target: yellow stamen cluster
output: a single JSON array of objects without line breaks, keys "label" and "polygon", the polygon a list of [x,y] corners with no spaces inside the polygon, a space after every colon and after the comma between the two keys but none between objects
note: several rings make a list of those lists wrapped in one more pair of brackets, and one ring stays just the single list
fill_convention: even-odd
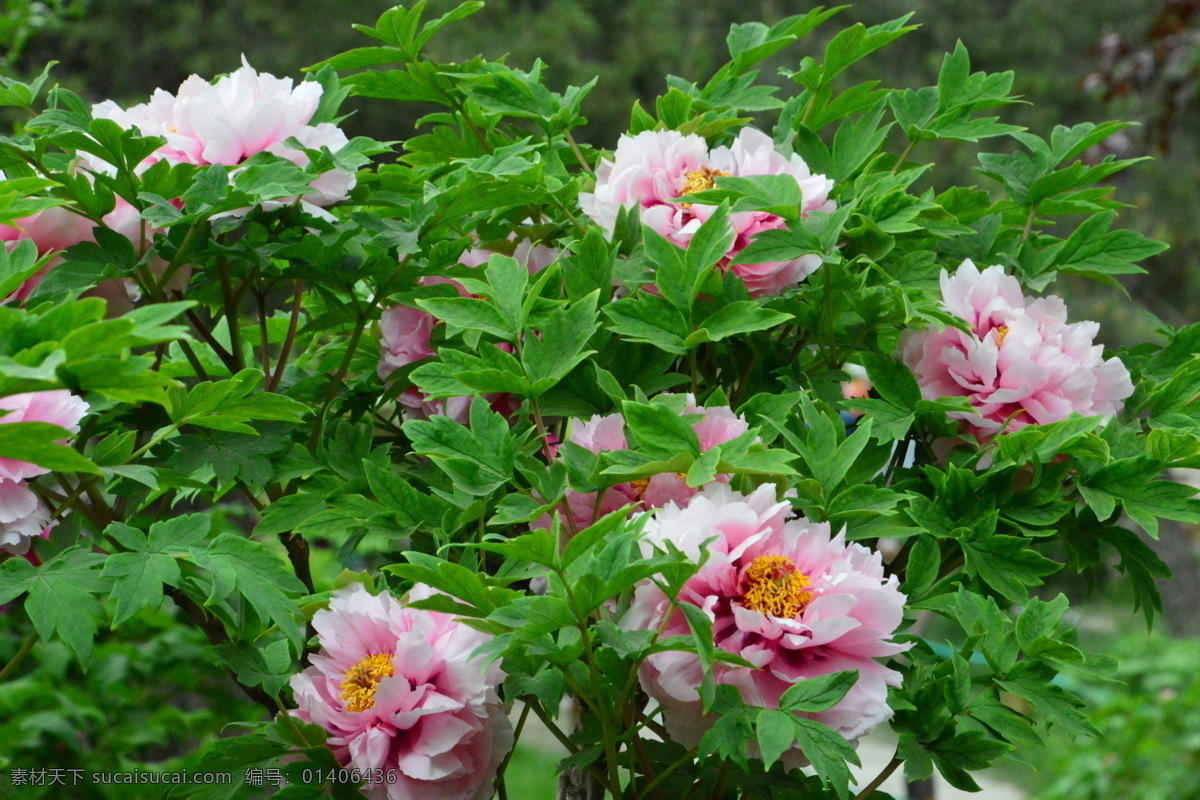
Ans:
[{"label": "yellow stamen cluster", "polygon": [[341,697],[345,702],[346,711],[362,712],[375,706],[375,693],[380,682],[385,678],[394,675],[394,667],[391,655],[382,653],[364,657],[354,664],[345,674],[345,679],[341,686]]},{"label": "yellow stamen cluster", "polygon": [[1000,347],[1009,332],[1008,326],[1001,325],[995,328],[996,338],[996,343],[997,347]]},{"label": "yellow stamen cluster", "polygon": [[743,594],[742,601],[744,607],[771,616],[782,618],[795,618],[814,597],[813,593],[804,589],[811,583],[810,578],[798,569],[789,558],[776,554],[765,554],[754,559],[745,574],[746,587]]},{"label": "yellow stamen cluster", "polygon": [[[629,481],[633,488],[636,496],[639,500],[643,496],[647,489],[651,480],[650,476]],[[676,474],[681,480],[686,480],[686,473],[678,472]]]},{"label": "yellow stamen cluster", "polygon": [[[692,194],[714,188],[716,177],[729,177],[730,173],[705,167],[699,170],[695,170],[687,172],[683,194]],[[690,208],[692,204],[687,202],[680,204],[684,208]]]}]

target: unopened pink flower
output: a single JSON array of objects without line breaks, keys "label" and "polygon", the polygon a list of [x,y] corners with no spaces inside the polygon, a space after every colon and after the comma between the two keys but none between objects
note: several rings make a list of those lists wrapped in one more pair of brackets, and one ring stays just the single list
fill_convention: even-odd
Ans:
[{"label": "unopened pink flower", "polygon": [[[340,764],[352,769],[394,771],[396,782],[367,784],[362,791],[375,800],[483,800],[490,797],[497,768],[512,745],[513,733],[496,691],[504,676],[498,664],[472,654],[490,638],[444,613],[412,609],[387,593],[373,595],[360,584],[334,592],[328,609],[320,611],[312,618],[322,649],[310,657],[311,666],[291,679],[299,719],[322,726],[331,734],[327,742]],[[434,592],[420,584],[409,593],[409,601],[425,599]]]},{"label": "unopened pink flower", "polygon": [[[814,175],[800,156],[779,154],[769,136],[753,128],[744,128],[731,147],[719,147],[709,151],[702,137],[670,131],[647,131],[632,137],[622,136],[612,160],[604,159],[598,167],[595,193],[581,193],[579,200],[582,210],[612,235],[621,207],[637,208],[643,224],[685,249],[698,229],[717,209],[712,205],[678,202],[677,197],[715,187],[718,176],[790,175],[796,180],[801,192],[800,214],[832,210],[835,206],[828,196],[834,182],[821,175]],[[821,258],[813,253],[783,262],[730,265],[732,260],[762,231],[784,228],[787,221],[777,215],[761,211],[732,213],[730,220],[736,238],[719,266],[734,272],[743,280],[752,297],[775,295],[806,278],[820,266]]]},{"label": "unopened pink flower", "polygon": [[1103,359],[1103,346],[1093,342],[1100,326],[1094,322],[1067,323],[1066,306],[1056,295],[1027,301],[1016,278],[1005,274],[999,265],[980,270],[967,259],[952,276],[943,269],[941,279],[943,302],[947,310],[965,322],[969,332],[953,327],[906,332],[901,341],[903,359],[916,376],[924,398],[966,397],[974,411],[950,413],[952,417],[963,420],[980,440],[1030,424],[1046,424],[1067,419],[1072,413],[1109,418],[1120,412],[1133,387],[1128,370],[1118,358]]},{"label": "unopened pink flower", "polygon": [[[0,424],[23,422],[41,422],[58,426],[72,433],[79,433],[79,424],[90,406],[86,402],[65,390],[51,390],[11,395],[0,398],[0,411],[8,411],[0,417]],[[0,457],[0,479],[16,481],[47,474],[50,470],[31,463],[11,458]]]},{"label": "unopened pink flower", "polygon": [[[661,473],[607,488],[598,501],[596,492],[584,493],[569,488],[566,497],[574,525],[581,530],[601,517],[627,505],[632,505],[635,510],[648,510],[662,507],[669,503],[685,503],[700,490],[687,485],[685,475],[676,473]],[[694,395],[688,394],[683,414],[691,418],[702,452],[706,452],[745,433],[750,425],[728,406],[712,407],[697,407]],[[624,420],[620,412],[603,416],[595,415],[586,421],[572,419],[567,440],[594,453],[630,449],[624,431]],[[551,522],[548,514],[536,522],[535,527],[547,527]],[[718,473],[714,480],[728,482],[731,475]]]},{"label": "unopened pink flower", "polygon": [[[901,674],[879,662],[908,648],[890,640],[901,622],[905,598],[894,575],[885,578],[880,554],[832,533],[829,525],[794,516],[789,503],[776,501],[775,486],[766,484],[747,497],[720,483],[712,483],[685,506],[671,504],[653,514],[644,527],[645,555],[671,544],[702,567],[684,586],[676,600],[702,608],[712,621],[715,647],[748,660],[755,668],[713,665],[714,681],[736,687],[745,703],[764,708],[778,708],[784,691],[800,681],[844,670],[857,670],[858,680],[842,700],[826,711],[806,715],[853,739],[891,717],[886,687],[900,684]],[[649,656],[638,674],[644,690],[662,707],[665,726],[674,741],[694,747],[716,719],[704,711],[698,690],[704,675],[698,655],[680,651],[666,651]],[[662,630],[664,637],[690,634],[686,618],[651,580],[639,585],[621,625],[630,630]],[[795,747],[782,758],[789,767],[805,764],[802,751]]]},{"label": "unopened pink flower", "polygon": [[[174,94],[158,88],[148,102],[123,109],[109,100],[92,107],[96,119],[111,119],[126,128],[136,128],[145,136],[162,136],[168,141],[140,166],[146,167],[160,160],[204,166],[218,164],[235,167],[257,153],[267,152],[286,158],[302,168],[310,164],[306,153],[285,143],[291,137],[308,149],[327,147],[335,153],[350,141],[338,127],[330,123],[309,124],[319,105],[323,88],[313,80],[294,85],[292,80],[257,72],[243,59],[241,68],[211,83],[196,75],[189,76]],[[309,186],[315,191],[302,197],[303,204],[321,208],[345,200],[356,181],[355,175],[335,168],[315,178]],[[93,160],[92,166],[111,170],[111,165]]]}]

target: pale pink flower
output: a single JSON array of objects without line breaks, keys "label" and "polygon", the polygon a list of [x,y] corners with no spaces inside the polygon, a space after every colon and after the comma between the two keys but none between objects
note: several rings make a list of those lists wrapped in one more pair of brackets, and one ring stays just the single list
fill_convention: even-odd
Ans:
[{"label": "pale pink flower", "polygon": [[[904,601],[896,576],[885,577],[880,554],[832,533],[829,525],[794,516],[789,502],[777,502],[774,485],[763,485],[747,497],[720,483],[712,483],[683,507],[671,503],[645,522],[643,550],[647,557],[670,543],[701,567],[681,590],[677,601],[702,608],[712,621],[715,647],[742,657],[757,668],[713,665],[714,681],[736,687],[747,705],[778,709],[783,692],[800,681],[844,670],[857,670],[857,681],[841,701],[824,712],[805,714],[852,740],[891,717],[886,687],[900,685],[901,674],[876,660],[893,656],[908,648],[890,640],[902,620]],[[666,651],[649,656],[638,673],[644,690],[662,707],[665,726],[673,739],[688,747],[696,745],[715,720],[715,715],[705,714],[698,690],[704,675],[698,655],[680,651]],[[620,624],[628,630],[660,630],[664,637],[690,634],[684,614],[676,608],[669,616],[671,600],[650,580],[636,587],[633,603]],[[805,764],[801,750],[794,748],[782,756],[788,768]]]},{"label": "pale pink flower", "polygon": [[[828,196],[834,182],[821,175],[814,175],[799,155],[785,156],[777,151],[771,138],[754,128],[744,128],[731,147],[720,146],[709,152],[702,137],[670,131],[647,131],[632,137],[622,136],[612,160],[603,159],[597,170],[597,185],[594,193],[581,193],[579,200],[582,210],[612,235],[621,207],[636,207],[643,224],[685,249],[700,226],[711,217],[716,207],[699,203],[680,203],[677,197],[714,187],[718,176],[740,177],[781,174],[793,176],[801,189],[801,215],[834,209],[835,205]],[[752,297],[774,295],[803,280],[820,266],[821,258],[813,253],[783,262],[729,265],[759,232],[787,227],[785,219],[765,211],[732,213],[730,221],[736,236],[720,267],[734,271],[744,281]]]},{"label": "pale pink flower", "polygon": [[[0,238],[10,250],[20,241],[28,239],[33,241],[40,256],[65,249],[80,242],[92,240],[93,222],[85,217],[75,214],[63,207],[52,207],[14,221],[10,224],[0,224]],[[53,266],[62,259],[53,259],[6,298],[2,302],[24,302]]]},{"label": "pale pink flower", "polygon": [[[687,486],[685,475],[680,473],[660,473],[608,488],[597,502],[597,492],[583,493],[569,488],[566,497],[574,523],[578,529],[585,528],[601,517],[627,505],[638,511],[660,508],[670,503],[685,503],[700,490]],[[750,425],[729,407],[697,407],[694,395],[688,393],[683,415],[690,417],[702,452],[706,452],[745,433]],[[624,420],[620,412],[603,416],[595,415],[586,421],[571,420],[567,440],[594,453],[629,449],[624,430]],[[551,517],[547,515],[535,522],[535,527],[549,527]],[[727,474],[717,474],[714,480],[728,482],[731,476]]]},{"label": "pale pink flower", "polygon": [[[10,249],[22,240],[31,239],[41,257],[86,241],[94,241],[95,222],[64,207],[53,207],[7,224],[0,224],[0,240]],[[130,239],[140,254],[151,244],[156,229],[147,227],[143,235],[142,222],[137,209],[118,196],[113,211],[101,218],[104,226]],[[123,311],[131,310],[138,293],[131,281],[104,281],[88,292],[89,296],[101,296],[109,302],[110,310]],[[38,273],[28,279],[2,302],[25,302],[49,271],[62,262],[60,258],[52,258]],[[149,266],[156,276],[161,276],[166,263],[156,257]],[[173,281],[174,289],[183,287]]]},{"label": "pale pink flower", "polygon": [[[387,593],[372,595],[360,584],[335,591],[327,610],[318,611],[313,619],[322,650],[310,657],[311,666],[291,679],[299,719],[322,726],[330,733],[327,743],[340,763],[350,769],[395,771],[397,782],[366,784],[361,791],[375,800],[483,800],[490,797],[497,768],[512,745],[513,733],[496,691],[504,676],[498,663],[472,654],[490,638],[444,613],[412,609]],[[420,584],[409,593],[409,601],[424,599],[434,593]]]},{"label": "pale pink flower", "polygon": [[39,536],[46,537],[49,531],[50,513],[24,481],[0,478],[0,550],[17,555],[23,555],[28,552],[32,539]]},{"label": "pale pink flower", "polygon": [[[265,151],[286,158],[302,168],[309,164],[308,156],[285,142],[294,137],[303,147],[316,150],[323,146],[336,153],[350,141],[333,123],[309,124],[320,103],[323,88],[313,80],[294,85],[292,79],[257,73],[243,58],[243,67],[211,83],[194,74],[185,80],[175,95],[158,88],[147,103],[123,109],[110,100],[93,106],[93,117],[112,120],[126,128],[136,128],[145,136],[162,136],[168,141],[140,166],[147,167],[159,160],[203,166],[217,164],[236,167],[255,154]],[[334,169],[317,176],[309,186],[315,191],[300,198],[304,206],[325,207],[345,200],[357,179],[352,173]],[[110,171],[112,166],[92,160],[93,167]]]},{"label": "pale pink flower", "polygon": [[433,328],[437,321],[432,315],[418,308],[398,305],[384,311],[381,320],[381,344],[382,356],[377,369],[379,376],[385,380],[395,370],[412,363],[436,355],[430,344]]},{"label": "pale pink flower", "polygon": [[943,302],[948,311],[966,322],[969,333],[954,327],[905,332],[901,342],[904,361],[915,374],[924,398],[966,397],[974,411],[949,413],[951,417],[963,420],[979,440],[1032,424],[1046,424],[1067,419],[1072,413],[1109,418],[1118,413],[1134,389],[1128,371],[1119,358],[1103,359],[1103,346],[1093,342],[1100,326],[1094,322],[1067,323],[1066,305],[1056,295],[1027,301],[1016,278],[1005,274],[999,265],[980,270],[967,259],[952,277],[943,269],[941,279]]},{"label": "pale pink flower", "polygon": [[[7,411],[0,418],[0,424],[23,422],[41,422],[58,426],[74,434],[80,431],[79,423],[90,407],[87,403],[66,390],[51,390],[11,395],[0,398],[0,411]],[[31,463],[11,458],[0,457],[0,479],[16,481],[47,474],[49,470]]]}]

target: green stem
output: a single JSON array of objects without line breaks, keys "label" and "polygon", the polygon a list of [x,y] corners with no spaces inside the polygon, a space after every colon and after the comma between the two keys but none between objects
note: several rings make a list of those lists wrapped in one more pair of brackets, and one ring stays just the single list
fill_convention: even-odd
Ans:
[{"label": "green stem", "polygon": [[[356,322],[350,336],[345,353],[327,393],[326,399],[321,408],[308,443],[309,450],[314,450],[320,440],[328,411],[335,399],[349,369],[363,333],[365,325],[361,313],[356,315]],[[372,300],[371,305],[376,301]]]},{"label": "green stem", "polygon": [[202,381],[207,381],[211,378],[204,369],[196,354],[188,342],[181,338],[178,342],[182,349],[187,360],[198,378]]},{"label": "green stem", "polygon": [[910,141],[893,166],[890,172],[894,173],[898,171],[900,167],[906,160],[916,146],[917,142],[913,141]]},{"label": "green stem", "polygon": [[254,287],[251,291],[254,296],[258,317],[260,333],[262,368],[265,382],[269,382],[272,375],[270,359],[270,350],[267,320],[266,293]]},{"label": "green stem", "polygon": [[1020,239],[1020,244],[1026,242],[1031,234],[1036,217],[1036,212],[1037,208],[1036,205],[1031,208],[1024,227],[1022,235]]},{"label": "green stem", "polygon": [[289,712],[278,695],[273,697],[281,714],[298,739],[307,750],[313,746],[296,723],[294,717]]},{"label": "green stem", "polygon": [[0,671],[0,683],[4,682],[29,653],[40,638],[36,631],[28,636],[12,659]]},{"label": "green stem", "polygon": [[571,148],[580,164],[585,170],[594,174],[594,170],[586,160],[576,141],[569,131],[564,131],[564,135]]},{"label": "green stem", "polygon": [[[582,617],[582,611],[564,570],[556,570],[566,590],[568,600],[577,618],[576,627],[580,630],[584,653],[593,689],[602,686],[601,674],[596,662],[590,634],[589,619]],[[613,720],[600,706],[589,704],[599,719],[603,736],[603,745],[609,773],[610,792],[615,800],[620,798],[619,764],[616,743],[616,738],[613,728]]]},{"label": "green stem", "polygon": [[303,281],[297,279],[288,332],[277,360],[274,375],[270,377],[266,387],[268,391],[275,391],[281,381],[284,369],[288,361],[297,330],[299,317],[302,305],[303,289]]},{"label": "green stem", "polygon": [[[535,714],[543,724],[568,752],[573,755],[577,753],[578,749],[548,715],[537,700],[527,701]],[[590,764],[586,769],[601,786],[611,792],[607,779],[602,773]]]},{"label": "green stem", "polygon": [[192,326],[205,342],[214,352],[226,367],[232,372],[237,372],[236,364],[231,353],[220,344],[196,314],[189,308],[185,314]]},{"label": "green stem", "polygon": [[505,780],[505,774],[522,733],[530,711],[530,706],[527,702],[522,710],[513,734],[513,745],[498,767],[495,780],[495,787],[501,800],[505,800],[507,796],[507,790]]},{"label": "green stem", "polygon": [[151,440],[137,450],[130,457],[128,461],[132,463],[177,431],[181,428],[181,423],[174,423],[162,429],[150,439]]},{"label": "green stem", "polygon": [[897,753],[883,769],[864,789],[855,796],[854,800],[865,800],[873,794],[876,789],[883,784],[900,765],[904,760],[899,757],[897,748]]},{"label": "green stem", "polygon": [[634,800],[642,800],[648,795],[650,791],[656,789],[661,783],[665,779],[677,769],[695,760],[698,751],[698,747],[690,750],[683,756],[678,759],[667,767],[661,772],[638,793]]},{"label": "green stem", "polygon": [[245,369],[244,353],[242,348],[241,331],[238,316],[238,307],[232,287],[228,263],[225,258],[219,258],[218,263],[218,272],[224,303],[224,315],[229,333],[231,355],[235,373]]},{"label": "green stem", "polygon": [[167,284],[183,264],[184,258],[189,252],[194,239],[203,226],[207,224],[207,220],[201,220],[194,223],[189,229],[174,256],[164,271],[162,277],[157,283],[153,296],[164,295]]}]

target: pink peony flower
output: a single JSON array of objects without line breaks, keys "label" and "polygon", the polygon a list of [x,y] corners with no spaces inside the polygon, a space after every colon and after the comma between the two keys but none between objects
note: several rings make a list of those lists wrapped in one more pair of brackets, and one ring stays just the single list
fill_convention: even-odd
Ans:
[{"label": "pink peony flower", "polygon": [[[568,489],[567,500],[575,526],[580,529],[590,526],[596,520],[626,505],[633,505],[637,511],[660,508],[670,503],[685,503],[700,490],[686,485],[685,475],[677,473],[662,473],[609,487],[598,501],[596,492],[585,493]],[[701,416],[692,422],[703,453],[744,434],[750,428],[744,418],[736,414],[727,406],[705,408],[696,406],[694,395],[688,394],[683,414]],[[567,440],[597,454],[607,451],[630,449],[624,431],[624,419],[620,413],[605,416],[595,415],[587,421],[572,420]],[[535,522],[535,527],[549,527],[551,518],[547,515]],[[716,481],[729,482],[729,474],[717,474]]]},{"label": "pink peony flower", "polygon": [[39,536],[46,537],[49,533],[50,513],[24,481],[5,479],[0,479],[0,550],[16,555],[25,555],[29,550],[32,539]]},{"label": "pink peony flower", "polygon": [[[597,185],[594,193],[581,193],[579,200],[582,210],[612,235],[620,208],[637,206],[643,224],[685,249],[698,229],[717,208],[699,203],[680,203],[675,198],[715,187],[716,177],[779,174],[792,175],[800,186],[802,199],[801,214],[831,210],[835,207],[828,195],[834,183],[822,175],[813,175],[803,159],[793,153],[790,158],[778,152],[769,136],[752,128],[743,128],[732,147],[721,146],[709,152],[704,139],[694,134],[684,135],[674,131],[647,131],[632,137],[622,136],[612,160],[603,160],[597,170]],[[736,237],[720,266],[733,272],[743,279],[752,297],[774,295],[803,280],[821,265],[820,257],[812,253],[789,261],[729,266],[731,260],[761,231],[784,228],[787,220],[763,211],[733,213],[730,218]]]},{"label": "pink peony flower", "polygon": [[[409,608],[387,593],[373,596],[360,584],[334,592],[328,609],[317,612],[312,621],[321,642],[321,652],[310,657],[311,666],[291,679],[299,719],[321,725],[331,734],[327,743],[343,766],[365,770],[396,770],[397,782],[368,784],[362,789],[368,797],[391,800],[482,800],[491,796],[496,769],[513,744],[512,730],[495,690],[504,677],[498,663],[471,656],[489,637],[441,613]],[[417,586],[409,593],[409,600],[425,599],[434,593],[426,586]]]},{"label": "pink peony flower", "polygon": [[[59,426],[74,434],[80,431],[79,423],[90,407],[86,402],[65,390],[51,390],[11,395],[0,398],[0,411],[8,411],[0,417],[0,424],[19,422],[41,422]],[[0,480],[17,481],[46,474],[49,470],[31,463],[10,458],[0,457]]]},{"label": "pink peony flower", "polygon": [[[902,676],[874,659],[890,657],[908,648],[889,640],[901,622],[905,598],[894,575],[885,579],[880,555],[857,543],[846,543],[843,532],[833,537],[828,523],[813,523],[802,517],[794,518],[788,502],[776,502],[774,485],[764,485],[747,497],[720,483],[712,483],[685,506],[667,505],[646,522],[644,549],[647,555],[669,542],[697,563],[708,558],[683,588],[678,600],[702,608],[712,620],[715,645],[756,665],[757,669],[714,665],[714,681],[735,686],[747,704],[778,709],[782,693],[799,681],[845,670],[858,670],[858,680],[842,700],[826,711],[804,715],[830,726],[851,740],[891,717],[886,687],[899,684]],[[696,745],[716,718],[704,713],[698,690],[704,676],[698,656],[677,650],[651,654],[638,673],[643,689],[662,706],[665,725],[672,738],[688,747]],[[620,623],[627,629],[662,629],[665,637],[690,633],[685,617],[677,608],[667,619],[671,601],[652,581],[637,586],[631,607]],[[797,748],[782,757],[789,768],[807,763]]]},{"label": "pink peony flower", "polygon": [[377,369],[380,378],[385,380],[394,370],[426,358],[437,355],[430,345],[433,328],[437,321],[432,315],[418,308],[398,305],[384,311],[381,320],[381,344],[382,356]]},{"label": "pink peony flower", "polygon": [[[0,239],[10,248],[20,241],[28,239],[33,241],[41,257],[86,241],[93,241],[95,225],[91,220],[64,207],[53,207],[15,221],[11,224],[0,224]],[[154,237],[155,229],[147,227],[145,233],[146,242],[142,241],[143,235],[142,222],[136,208],[118,196],[113,211],[101,218],[104,225],[131,240],[141,255]],[[132,309],[138,293],[131,280],[119,281],[105,281],[86,293],[90,296],[99,296],[109,302],[110,311],[124,312]],[[52,268],[62,260],[54,257],[37,273],[1,302],[24,302]],[[151,272],[160,277],[167,264],[157,257],[150,264]],[[183,288],[183,283],[172,281],[172,288]]]},{"label": "pink peony flower", "polygon": [[[37,248],[39,256],[64,249],[80,242],[92,239],[93,222],[62,207],[52,207],[15,221],[11,224],[0,224],[0,239],[11,249],[17,242],[28,239],[32,240]],[[2,302],[24,302],[58,260],[49,261],[38,273],[28,279]]]},{"label": "pink peony flower", "polygon": [[941,279],[943,302],[948,311],[965,321],[970,333],[953,327],[905,333],[901,341],[903,359],[916,376],[924,398],[966,397],[975,411],[950,413],[952,417],[963,420],[979,440],[1032,424],[1046,424],[1067,419],[1072,413],[1109,418],[1118,413],[1134,389],[1128,371],[1118,358],[1103,359],[1103,346],[1092,342],[1100,327],[1094,322],[1067,323],[1066,305],[1055,295],[1026,302],[1016,277],[1005,275],[1001,266],[990,266],[981,272],[967,259],[952,277],[943,269]]},{"label": "pink peony flower", "polygon": [[[123,109],[110,100],[93,106],[93,117],[112,120],[125,128],[137,128],[143,135],[163,137],[168,141],[140,166],[147,167],[160,160],[203,166],[217,164],[235,167],[257,153],[267,152],[283,157],[304,168],[310,161],[303,152],[285,143],[291,137],[310,150],[325,147],[336,153],[349,142],[344,133],[332,123],[309,124],[320,102],[323,87],[311,81],[293,85],[292,79],[257,73],[243,58],[243,67],[211,83],[194,74],[185,80],[175,95],[158,88],[147,103]],[[310,185],[314,191],[300,199],[310,211],[344,201],[357,180],[355,174],[335,169],[316,177]],[[93,167],[111,171],[112,166],[92,160]]]}]

